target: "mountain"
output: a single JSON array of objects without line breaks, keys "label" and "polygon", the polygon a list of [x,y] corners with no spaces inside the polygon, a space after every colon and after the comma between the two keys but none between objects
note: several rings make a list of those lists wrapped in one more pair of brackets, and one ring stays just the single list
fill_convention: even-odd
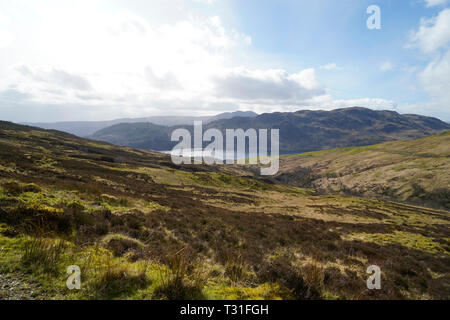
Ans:
[{"label": "mountain", "polygon": [[275,179],[279,182],[295,186],[313,188],[322,193],[334,193],[339,192],[347,194],[420,204],[450,210],[450,130],[441,134],[414,140],[389,142],[369,146],[327,150],[280,157],[280,170]]},{"label": "mountain", "polygon": [[127,146],[150,150],[155,150],[164,151],[172,149],[174,145],[170,140],[171,131],[175,128],[173,127],[162,126],[147,122],[140,123],[121,123],[102,129],[87,138],[107,142],[121,146]]},{"label": "mountain", "polygon": [[220,114],[216,116],[210,117],[207,122],[212,122],[217,120],[230,119],[237,117],[251,118],[259,116],[258,115],[258,114],[254,112],[250,111],[238,111],[234,112],[228,112]]},{"label": "mountain", "polygon": [[213,116],[196,117],[194,116],[157,116],[141,118],[125,118],[106,121],[73,121],[65,122],[43,123],[23,123],[27,125],[38,127],[45,129],[49,129],[67,132],[82,137],[89,136],[102,129],[120,123],[143,123],[145,122],[165,126],[192,125],[194,121],[202,121],[206,123],[220,119],[229,119],[236,116],[243,117],[253,117],[258,115],[253,112],[247,112],[237,111],[235,112],[229,112],[220,114]]},{"label": "mountain", "polygon": [[[250,175],[248,168],[239,166],[173,165],[167,155],[83,139],[66,133],[0,122],[0,260],[0,299],[173,299],[177,300],[190,299],[421,299],[449,300],[450,248],[448,211],[331,193],[322,195],[312,189],[265,182]],[[445,182],[433,170],[448,172],[448,134],[416,142],[402,142],[373,147],[371,155],[351,148],[352,164],[365,163],[383,156],[386,151],[373,151],[382,148],[409,161],[398,161],[397,167],[401,180],[415,182],[415,167],[425,165],[440,185]],[[366,290],[367,267],[374,263],[383,271],[382,290]],[[82,290],[67,290],[67,268],[72,265],[80,266],[82,273]],[[325,153],[326,162],[318,155],[298,157],[316,160],[318,167],[330,166],[330,170],[339,168],[338,160]],[[360,182],[369,185],[376,175],[361,175]]]},{"label": "mountain", "polygon": [[[236,117],[229,119],[219,119],[205,125],[204,130],[211,128],[219,128],[223,133],[227,129],[249,128],[280,129],[280,153],[296,153],[342,147],[370,145],[387,141],[419,138],[438,133],[450,129],[450,125],[438,119],[424,116],[406,114],[402,115],[392,111],[376,111],[364,108],[355,107],[328,111],[299,111],[291,113],[268,113],[253,117]],[[178,127],[165,127],[142,123],[140,124],[120,124],[102,129],[95,133],[90,138],[125,146],[155,150],[170,150],[176,143],[170,142],[171,132]],[[192,126],[183,126],[186,128],[192,131]]]}]

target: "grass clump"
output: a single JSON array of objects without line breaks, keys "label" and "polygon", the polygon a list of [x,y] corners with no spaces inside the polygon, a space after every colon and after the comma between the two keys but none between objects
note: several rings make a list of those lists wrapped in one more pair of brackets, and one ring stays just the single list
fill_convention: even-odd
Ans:
[{"label": "grass clump", "polygon": [[294,262],[294,257],[288,253],[281,253],[269,258],[258,273],[259,279],[264,282],[275,282],[290,290],[292,297],[299,300],[313,300],[322,299],[324,288],[324,271],[318,264],[314,262],[306,264],[302,266]]},{"label": "grass clump", "polygon": [[17,196],[23,193],[28,193],[26,192],[35,193],[41,192],[41,188],[35,184],[33,183],[29,183],[25,184],[12,180],[6,180],[1,183],[1,185],[4,191],[7,195],[13,196]]},{"label": "grass clump", "polygon": [[143,248],[144,244],[140,241],[136,239],[120,234],[109,234],[103,238],[103,242],[106,247],[113,252],[114,256],[122,256],[131,251],[136,251]]},{"label": "grass clump", "polygon": [[29,270],[33,272],[40,271],[44,273],[57,273],[61,259],[68,246],[62,239],[51,239],[40,237],[28,237],[25,242],[24,247],[24,251],[21,260],[22,264]]},{"label": "grass clump", "polygon": [[154,294],[156,298],[172,300],[187,300],[204,299],[203,291],[206,281],[199,269],[195,270],[195,266],[187,261],[185,253],[182,250],[167,258],[166,266],[159,268],[160,280],[160,284],[155,290]]},{"label": "grass clump", "polygon": [[66,234],[70,232],[72,228],[71,224],[71,220],[69,216],[65,215],[63,209],[50,206],[37,202],[32,201],[28,203],[21,203],[4,211],[0,219],[16,229],[29,234],[57,233]]},{"label": "grass clump", "polygon": [[149,284],[149,280],[146,274],[147,269],[145,264],[141,264],[136,268],[131,268],[128,264],[121,261],[113,259],[109,256],[102,268],[97,274],[97,277],[93,287],[96,296],[103,298],[113,298],[131,294],[136,291],[145,287]]},{"label": "grass clump", "polygon": [[237,286],[239,284],[247,284],[253,280],[254,280],[254,274],[251,270],[251,268],[244,260],[241,255],[232,255],[231,252],[226,252],[225,256],[223,264],[224,264],[224,275],[230,279],[233,286]]}]

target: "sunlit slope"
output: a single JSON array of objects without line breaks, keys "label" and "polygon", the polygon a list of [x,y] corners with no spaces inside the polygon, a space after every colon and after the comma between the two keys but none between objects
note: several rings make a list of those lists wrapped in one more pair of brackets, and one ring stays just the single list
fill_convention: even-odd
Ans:
[{"label": "sunlit slope", "polygon": [[[56,131],[49,131],[0,122],[0,299],[56,298],[65,299],[227,299],[402,299],[407,298],[448,299],[450,280],[450,218],[447,211],[340,195],[318,195],[312,190],[277,184],[268,184],[249,176],[238,166],[174,166],[166,155],[90,141]],[[382,269],[382,290],[371,291],[366,288],[367,266],[377,264]],[[67,268],[70,264],[80,266],[82,274],[82,290],[67,290]]]},{"label": "sunlit slope", "polygon": [[282,157],[278,180],[292,185],[312,187],[322,192],[344,192],[349,194],[379,197],[395,200],[406,201],[435,207],[450,208],[450,131],[441,134],[414,140],[389,142],[371,146],[346,148],[307,153]]}]

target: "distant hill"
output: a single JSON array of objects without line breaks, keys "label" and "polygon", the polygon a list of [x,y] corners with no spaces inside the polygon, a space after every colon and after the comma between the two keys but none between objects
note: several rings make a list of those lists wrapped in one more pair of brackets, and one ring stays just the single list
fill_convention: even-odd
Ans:
[{"label": "distant hill", "polygon": [[211,122],[218,120],[227,119],[231,119],[235,117],[253,118],[258,116],[259,115],[254,112],[250,111],[238,111],[234,112],[228,112],[224,113],[211,117],[207,120],[208,123]]},{"label": "distant hill", "polygon": [[206,123],[221,119],[229,119],[237,116],[242,117],[254,117],[258,115],[252,111],[247,112],[238,111],[234,112],[229,112],[220,114],[213,116],[195,117],[197,116],[157,116],[141,118],[125,118],[106,121],[73,121],[65,122],[43,123],[25,123],[23,124],[42,128],[62,131],[82,137],[89,136],[102,129],[110,126],[122,123],[151,123],[157,125],[169,126],[186,125],[192,125],[194,121],[202,121]]},{"label": "distant hill", "polygon": [[324,193],[342,192],[348,194],[402,201],[441,208],[450,209],[450,131],[437,135],[415,140],[388,142],[376,145],[328,150],[281,157],[279,174],[274,178],[279,182],[294,186],[311,187]]},{"label": "distant hill", "polygon": [[[408,114],[402,115],[392,111],[376,111],[364,108],[355,107],[328,111],[310,111],[306,110],[289,113],[268,113],[253,117],[236,117],[216,120],[205,125],[205,130],[209,128],[217,128],[223,131],[228,128],[241,129],[255,128],[280,129],[280,153],[296,153],[344,147],[369,145],[389,141],[419,138],[442,132],[450,129],[450,125],[436,118]],[[167,127],[146,123],[130,124],[119,124],[105,128],[93,134],[90,138],[120,145],[161,151],[170,149],[176,144],[170,141],[171,132],[177,127]],[[188,129],[192,131],[192,126],[182,126]]]},{"label": "distant hill", "polygon": [[102,129],[87,138],[107,142],[121,146],[127,146],[150,150],[164,151],[172,149],[174,143],[170,141],[170,133],[172,127],[162,126],[147,122],[140,123],[121,123]]}]

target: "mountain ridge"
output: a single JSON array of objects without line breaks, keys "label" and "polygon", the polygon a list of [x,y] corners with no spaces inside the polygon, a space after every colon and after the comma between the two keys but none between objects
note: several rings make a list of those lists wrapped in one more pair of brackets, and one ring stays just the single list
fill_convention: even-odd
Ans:
[{"label": "mountain ridge", "polygon": [[244,117],[253,117],[258,115],[251,111],[236,111],[234,112],[227,112],[211,116],[156,116],[137,118],[124,118],[101,121],[68,121],[44,123],[42,122],[37,123],[29,122],[22,123],[20,124],[38,127],[45,129],[56,130],[70,133],[82,137],[86,137],[104,128],[121,123],[142,123],[146,122],[155,124],[156,125],[165,125],[170,126],[191,124],[195,121],[202,121],[206,123],[220,119],[225,119],[237,116]]},{"label": "mountain ridge", "polygon": [[[223,131],[228,128],[239,129],[280,129],[280,153],[297,153],[344,147],[371,145],[388,141],[420,138],[445,131],[450,129],[450,125],[436,118],[410,114],[402,115],[394,111],[379,111],[358,107],[353,107],[326,111],[301,110],[294,112],[286,112],[266,113],[253,117],[238,117],[216,120],[205,125],[203,129],[217,128]],[[168,127],[142,123],[140,124],[118,124],[103,129],[93,134],[89,138],[125,146],[163,151],[171,149],[176,143],[170,141],[171,132],[176,128],[183,127],[192,132],[192,126],[179,126]]]}]

